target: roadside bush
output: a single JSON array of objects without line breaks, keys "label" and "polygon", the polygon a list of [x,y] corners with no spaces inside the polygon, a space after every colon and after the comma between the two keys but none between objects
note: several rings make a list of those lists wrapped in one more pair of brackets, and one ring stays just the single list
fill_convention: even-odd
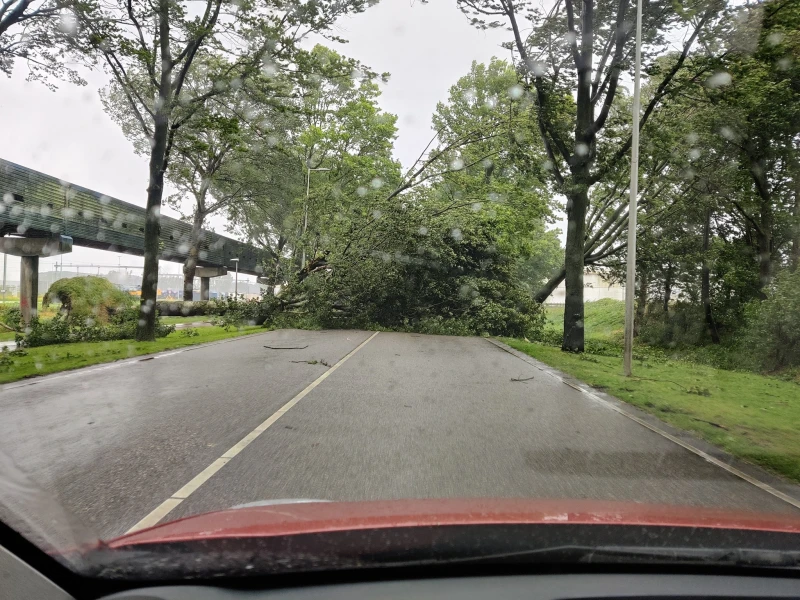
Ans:
[{"label": "roadside bush", "polygon": [[760,302],[754,301],[745,308],[746,325],[741,337],[741,350],[758,369],[768,372],[772,372],[792,367],[800,366],[800,269],[794,273],[784,272],[777,277],[768,293],[768,298]]},{"label": "roadside bush", "polygon": [[[25,335],[17,333],[16,340],[21,347],[36,347],[57,344],[108,341],[127,339],[134,339],[139,316],[137,308],[131,307],[114,313],[109,323],[102,325],[97,323],[85,322],[71,323],[64,314],[59,314],[49,320],[43,320],[37,317],[33,317]],[[174,325],[163,325],[157,318],[156,325],[156,337],[165,337],[175,330]]]},{"label": "roadside bush", "polygon": [[702,306],[683,302],[676,302],[670,309],[666,316],[661,310],[653,310],[646,312],[638,327],[637,341],[644,344],[657,345],[673,348],[688,346],[699,346],[710,342],[705,321],[704,310]]},{"label": "roadside bush", "polygon": [[135,301],[129,294],[116,288],[113,284],[104,278],[92,276],[85,276],[58,280],[52,284],[44,296],[42,304],[44,309],[54,302],[59,302],[61,306],[61,313],[70,324],[89,322],[106,323],[115,312],[122,310],[133,305]]},{"label": "roadside bush", "polygon": [[216,306],[217,316],[213,319],[214,323],[226,328],[248,325],[262,325],[272,320],[280,306],[280,302],[275,296],[267,295],[257,299],[247,299],[232,297],[217,302]]},{"label": "roadside bush", "polygon": [[4,324],[13,329],[18,329],[21,327],[22,319],[22,314],[19,306],[11,306],[9,307],[4,307],[0,313],[0,319]]},{"label": "roadside bush", "polygon": [[210,300],[212,301],[160,301],[156,303],[156,310],[163,316],[211,316],[220,314],[220,306],[224,301]]}]

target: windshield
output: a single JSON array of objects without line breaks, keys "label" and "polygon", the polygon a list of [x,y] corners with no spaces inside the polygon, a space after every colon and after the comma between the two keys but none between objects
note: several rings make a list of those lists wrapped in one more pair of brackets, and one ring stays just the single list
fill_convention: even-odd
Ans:
[{"label": "windshield", "polygon": [[[797,0],[734,1],[598,0],[263,0],[9,0],[0,3],[0,222],[3,265],[0,309],[0,521],[80,570],[72,552],[103,548],[105,566],[124,559],[112,549],[171,540],[168,550],[205,536],[252,537],[443,524],[463,528],[460,558],[511,553],[575,562],[588,556],[668,562],[677,538],[646,530],[665,526],[709,530],[693,540],[714,560],[747,557],[748,562],[797,561],[800,506],[800,4]],[[534,547],[509,530],[484,548],[487,527],[563,523],[576,529],[555,529]],[[227,541],[205,546],[210,570],[217,555],[244,570],[248,555]],[[341,533],[324,547],[359,564],[359,544]],[[429,560],[423,538],[412,541],[397,560]],[[598,522],[620,524],[599,538],[576,534]],[[289,545],[270,546],[273,558],[292,552]],[[157,527],[188,517],[177,530]],[[364,536],[363,552],[381,544]]]}]

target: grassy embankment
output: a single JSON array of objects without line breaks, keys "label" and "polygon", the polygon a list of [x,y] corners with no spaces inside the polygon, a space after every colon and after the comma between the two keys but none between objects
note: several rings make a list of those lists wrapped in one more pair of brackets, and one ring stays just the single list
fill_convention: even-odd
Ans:
[{"label": "grassy embankment", "polygon": [[[738,457],[757,464],[800,483],[800,385],[783,379],[746,372],[724,370],[680,360],[673,360],[659,353],[634,352],[634,377],[628,379],[622,375],[621,349],[616,357],[606,349],[600,353],[568,354],[556,347],[510,339],[504,339],[509,345],[537,359],[658,417],[669,424],[693,432],[707,441]],[[585,316],[587,340],[612,347],[622,339],[624,304],[613,300],[587,304]],[[559,327],[563,316],[563,307],[548,308],[548,327]]]},{"label": "grassy embankment", "polygon": [[153,342],[136,342],[132,340],[125,340],[52,345],[26,349],[23,355],[8,355],[6,360],[10,360],[12,364],[0,365],[0,383],[6,383],[36,376],[88,366],[137,356],[266,331],[264,327],[254,326],[226,331],[222,327],[212,326],[192,329],[192,335],[179,330]]}]

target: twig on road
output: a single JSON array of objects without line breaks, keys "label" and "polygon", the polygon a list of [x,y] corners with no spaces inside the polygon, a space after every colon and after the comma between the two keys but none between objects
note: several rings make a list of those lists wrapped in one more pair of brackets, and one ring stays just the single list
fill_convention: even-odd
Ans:
[{"label": "twig on road", "polygon": [[528,378],[511,378],[511,381],[514,382],[525,382],[531,380],[532,380],[536,377],[532,376]]},{"label": "twig on road", "polygon": [[309,347],[307,345],[299,347],[278,347],[266,346],[265,344],[264,348],[278,350],[304,349]]}]

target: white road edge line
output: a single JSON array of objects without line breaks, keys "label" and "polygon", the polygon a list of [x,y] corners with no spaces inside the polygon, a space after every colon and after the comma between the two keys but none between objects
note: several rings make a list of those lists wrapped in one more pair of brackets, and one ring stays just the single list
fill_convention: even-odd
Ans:
[{"label": "white road edge line", "polygon": [[800,501],[776,489],[770,485],[714,457],[709,454],[630,413],[602,398],[586,388],[567,382],[564,378],[552,371],[545,369],[518,356],[502,345],[490,339],[489,341],[501,349],[560,381],[564,384],[586,395],[597,402],[629,419],[654,432],[735,476],[747,482],[796,508],[800,509]]},{"label": "white road edge line", "polygon": [[379,332],[374,332],[371,336],[346,355],[295,396],[197,475],[127,531],[127,534],[157,525],[162,519],[206,482],[232,459],[240,453],[281,417],[319,385],[336,370],[377,336]]}]

